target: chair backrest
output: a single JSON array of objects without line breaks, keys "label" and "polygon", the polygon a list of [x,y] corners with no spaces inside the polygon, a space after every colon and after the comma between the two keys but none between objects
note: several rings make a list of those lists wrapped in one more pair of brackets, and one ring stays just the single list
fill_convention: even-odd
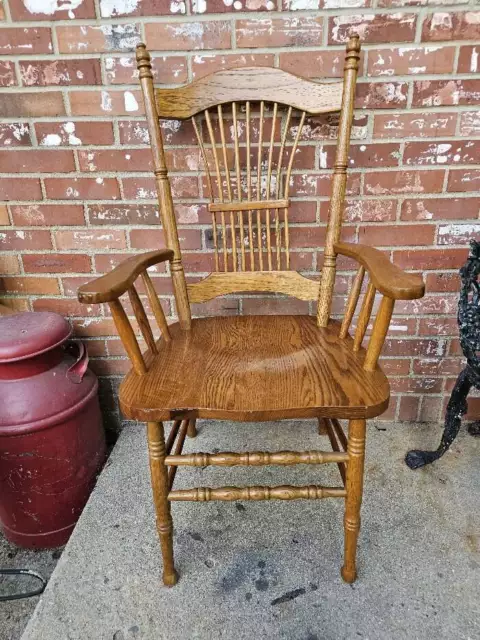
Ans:
[{"label": "chair backrest", "polygon": [[[144,97],[146,115],[152,150],[160,210],[167,247],[174,251],[171,269],[180,324],[187,329],[190,324],[189,302],[202,302],[227,293],[258,291],[283,293],[305,300],[318,300],[318,322],[324,327],[328,321],[335,276],[335,254],[332,246],[339,240],[345,196],[346,174],[360,46],[358,36],[352,36],[347,45],[343,82],[315,83],[274,68],[243,68],[216,72],[182,87],[171,89],[158,89],[154,87],[149,54],[143,44],[137,46],[137,64]],[[290,270],[289,189],[306,116],[340,111],[339,130],[332,183],[332,193],[321,280],[320,284]],[[201,281],[186,285],[159,120],[161,118],[191,120],[198,141],[204,173],[202,188],[209,201],[208,208],[211,215],[215,272]]]}]

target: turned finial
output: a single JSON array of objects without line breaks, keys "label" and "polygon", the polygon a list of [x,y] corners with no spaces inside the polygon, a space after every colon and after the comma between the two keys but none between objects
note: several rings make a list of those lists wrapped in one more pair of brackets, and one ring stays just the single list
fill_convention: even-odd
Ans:
[{"label": "turned finial", "polygon": [[144,43],[139,43],[136,47],[136,56],[137,68],[139,71],[139,78],[153,78],[152,71],[151,60],[149,52],[148,52]]},{"label": "turned finial", "polygon": [[346,46],[345,69],[358,69],[358,62],[360,58],[360,53],[361,47],[360,38],[357,33],[351,33]]}]

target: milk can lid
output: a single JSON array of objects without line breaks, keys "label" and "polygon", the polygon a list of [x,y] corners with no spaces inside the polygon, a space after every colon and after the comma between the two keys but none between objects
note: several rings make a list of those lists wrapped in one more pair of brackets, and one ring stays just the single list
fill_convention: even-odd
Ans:
[{"label": "milk can lid", "polygon": [[66,341],[72,331],[70,325],[61,315],[51,312],[24,312],[0,317],[0,363],[11,362],[30,358],[52,349]]}]

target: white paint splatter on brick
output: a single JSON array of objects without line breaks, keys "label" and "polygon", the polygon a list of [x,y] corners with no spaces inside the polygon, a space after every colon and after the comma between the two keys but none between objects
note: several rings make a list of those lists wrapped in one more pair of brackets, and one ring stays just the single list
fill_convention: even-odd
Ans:
[{"label": "white paint splatter on brick", "polygon": [[324,150],[323,145],[319,147],[319,164],[320,168],[322,168],[326,169],[327,167],[327,151]]},{"label": "white paint splatter on brick", "polygon": [[192,11],[195,13],[205,13],[207,9],[207,4],[206,0],[192,0]]},{"label": "white paint splatter on brick", "polygon": [[138,103],[135,97],[132,92],[128,91],[125,91],[124,96],[124,101],[125,109],[127,112],[131,112],[138,111],[139,107]]},{"label": "white paint splatter on brick", "polygon": [[477,51],[476,47],[472,50],[471,57],[470,66],[470,70],[472,73],[476,73],[478,69],[478,59],[479,55]]},{"label": "white paint splatter on brick", "polygon": [[42,146],[56,146],[61,145],[62,141],[61,136],[57,134],[47,134],[40,142],[41,147]]},{"label": "white paint splatter on brick", "polygon": [[112,100],[108,92],[106,91],[102,91],[101,94],[101,107],[103,111],[112,111]]},{"label": "white paint splatter on brick", "polygon": [[170,4],[170,12],[174,14],[184,14],[186,13],[186,9],[185,2],[181,0],[172,0]]},{"label": "white paint splatter on brick", "polygon": [[440,13],[434,13],[431,20],[430,31],[434,31],[434,30],[439,28],[444,29],[452,29],[452,14],[448,13],[438,12]]},{"label": "white paint splatter on brick", "polygon": [[318,10],[320,6],[319,0],[290,0],[289,7],[290,10],[295,11],[300,10],[298,11],[307,10]]},{"label": "white paint splatter on brick", "polygon": [[102,17],[108,18],[120,15],[124,15],[133,13],[136,9],[138,5],[139,0],[100,0],[100,12]]},{"label": "white paint splatter on brick", "polygon": [[66,134],[68,134],[68,140],[69,144],[74,145],[81,145],[82,141],[75,135],[75,123],[73,122],[68,122],[63,125],[63,128]]},{"label": "white paint splatter on brick", "polygon": [[22,0],[26,8],[30,13],[35,14],[54,15],[57,11],[61,11],[65,10],[69,11],[69,17],[74,18],[75,16],[73,12],[76,8],[82,4],[83,0],[68,0],[64,1],[60,0]]}]

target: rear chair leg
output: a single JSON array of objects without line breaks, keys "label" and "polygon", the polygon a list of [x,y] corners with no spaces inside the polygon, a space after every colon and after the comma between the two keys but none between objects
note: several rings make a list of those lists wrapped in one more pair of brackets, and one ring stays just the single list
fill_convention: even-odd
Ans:
[{"label": "rear chair leg", "polygon": [[351,583],[356,580],[356,561],[357,541],[360,528],[360,509],[362,500],[365,446],[366,420],[349,420],[348,445],[349,460],[347,464],[346,485],[347,494],[346,499],[344,523],[344,564],[341,571],[341,575],[346,582]]},{"label": "rear chair leg", "polygon": [[174,567],[173,548],[173,523],[170,511],[170,504],[167,499],[169,489],[167,468],[164,462],[166,455],[163,422],[147,422],[147,435],[149,455],[149,460],[154,503],[156,512],[156,521],[163,559],[163,581],[166,586],[174,586],[178,580],[178,575]]},{"label": "rear chair leg", "polygon": [[189,422],[187,432],[188,437],[193,438],[197,436],[196,424],[196,420],[194,419],[190,419]]}]

